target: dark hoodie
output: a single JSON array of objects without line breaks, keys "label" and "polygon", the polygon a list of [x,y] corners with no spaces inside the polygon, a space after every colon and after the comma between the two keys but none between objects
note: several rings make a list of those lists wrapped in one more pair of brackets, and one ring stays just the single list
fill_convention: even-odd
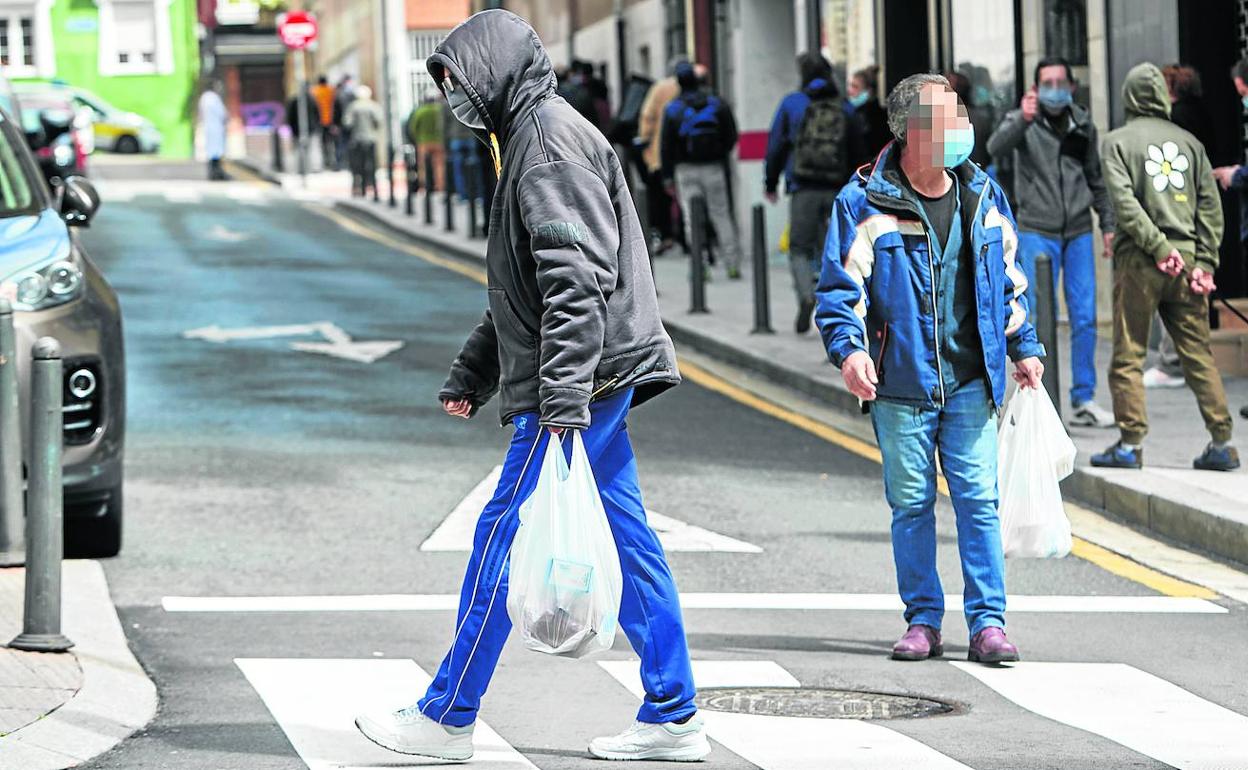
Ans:
[{"label": "dark hoodie", "polygon": [[1113,247],[1117,264],[1122,265],[1136,254],[1158,263],[1173,249],[1211,273],[1217,268],[1223,220],[1219,197],[1205,149],[1195,137],[1169,120],[1171,106],[1164,78],[1158,67],[1147,63],[1132,68],[1127,74],[1122,91],[1127,124],[1106,135],[1102,152],[1105,184],[1117,215],[1117,236]]},{"label": "dark hoodie", "polygon": [[575,428],[589,426],[589,401],[632,388],[634,406],[680,382],[673,346],[661,323],[646,244],[619,160],[602,135],[558,94],[549,56],[530,25],[508,11],[490,10],[476,14],[455,28],[427,61],[436,82],[450,75],[482,114],[487,130],[479,137],[493,146],[500,173],[490,218],[487,258],[489,308],[463,347],[439,395],[444,400],[469,399],[475,411],[499,391],[503,424],[519,413],[539,412],[542,425]]},{"label": "dark hoodie", "polygon": [[[806,111],[813,100],[839,100],[840,94],[835,82],[821,76],[805,81],[802,88],[787,95],[778,107],[769,132],[764,171],[764,190],[769,193],[776,192],[781,174],[784,174],[786,190],[791,194],[804,187],[794,176],[793,161],[794,150]],[[844,142],[847,161],[846,179],[867,153],[865,127],[854,109],[846,103],[841,103],[846,115]],[[836,180],[824,189],[837,190],[845,180]]]}]

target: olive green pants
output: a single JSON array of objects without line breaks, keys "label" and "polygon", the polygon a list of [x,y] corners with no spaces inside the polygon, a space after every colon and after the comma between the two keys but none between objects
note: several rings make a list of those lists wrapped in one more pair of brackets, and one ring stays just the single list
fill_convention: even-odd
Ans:
[{"label": "olive green pants", "polygon": [[[1225,442],[1231,439],[1232,423],[1221,378],[1211,352],[1207,297],[1190,292],[1189,284],[1190,268],[1179,276],[1171,277],[1159,271],[1147,256],[1123,243],[1115,252],[1113,350],[1109,381],[1114,411],[1124,444],[1141,444],[1148,430],[1145,394],[1142,377],[1148,342],[1152,315],[1158,313],[1173,342],[1187,385],[1194,393],[1207,429],[1214,441]],[[1191,256],[1184,255],[1190,266]]]}]

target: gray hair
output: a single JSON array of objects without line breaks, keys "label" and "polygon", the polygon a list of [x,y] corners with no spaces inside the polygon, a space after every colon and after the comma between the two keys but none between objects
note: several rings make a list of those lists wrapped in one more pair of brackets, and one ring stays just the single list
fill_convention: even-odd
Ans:
[{"label": "gray hair", "polygon": [[901,145],[906,142],[907,124],[921,91],[928,85],[936,83],[952,90],[947,79],[943,75],[928,73],[919,73],[905,78],[894,87],[887,97],[887,116],[889,129]]}]

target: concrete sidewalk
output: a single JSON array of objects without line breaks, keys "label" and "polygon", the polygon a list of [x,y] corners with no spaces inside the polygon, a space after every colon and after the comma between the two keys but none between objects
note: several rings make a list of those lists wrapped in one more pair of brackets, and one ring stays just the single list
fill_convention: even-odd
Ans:
[{"label": "concrete sidewalk", "polygon": [[[66,653],[31,653],[0,647],[0,770],[56,770],[76,766],[109,749],[151,720],[156,711],[157,700],[154,686],[130,652],[98,561],[65,561],[63,567],[63,631],[76,645]],[[21,631],[24,595],[24,569],[0,569],[0,641],[7,642]]]},{"label": "concrete sidewalk", "polygon": [[[1116,430],[1069,427],[1069,433],[1079,449],[1078,468],[1064,484],[1066,495],[1185,544],[1248,564],[1248,467],[1230,474],[1193,471],[1191,462],[1208,440],[1191,392],[1185,389],[1148,391],[1151,429],[1145,452],[1147,467],[1141,471],[1095,469],[1088,465],[1088,457],[1116,440]],[[677,344],[760,374],[773,382],[816,398],[862,420],[866,434],[871,432],[856,398],[845,389],[838,370],[828,362],[816,333],[798,336],[793,329],[797,306],[785,255],[772,254],[769,267],[772,334],[751,334],[754,321],[752,276],[747,264],[745,280],[728,281],[722,269],[715,270],[707,289],[708,314],[690,314],[689,261],[677,249],[653,261],[664,323]],[[414,195],[414,216],[405,216],[402,196],[396,208],[329,193],[323,200],[347,212],[364,217],[402,237],[408,237],[470,260],[484,259],[485,240],[467,237],[466,204],[455,202],[452,229],[444,228],[443,195],[434,196],[432,225],[424,224],[424,194]],[[1108,332],[1101,335],[1097,359],[1100,380],[1097,400],[1108,409],[1109,399],[1104,379],[1110,357]],[[1248,403],[1248,378],[1225,378],[1225,384],[1237,424],[1239,406]],[[296,182],[291,176],[267,177],[289,189]],[[1061,350],[1063,381],[1069,376],[1068,352]],[[1065,326],[1058,330],[1062,345],[1069,340]]]}]

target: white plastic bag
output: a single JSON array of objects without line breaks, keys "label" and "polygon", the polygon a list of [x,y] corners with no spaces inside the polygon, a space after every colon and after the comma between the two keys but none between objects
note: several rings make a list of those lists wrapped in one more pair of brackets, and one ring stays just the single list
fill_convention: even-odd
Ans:
[{"label": "white plastic bag", "polygon": [[1009,404],[999,427],[998,440],[998,483],[1000,499],[999,511],[1003,549],[1006,557],[1059,558],[1069,554],[1072,545],[1070,524],[1064,511],[1059,481],[1073,472],[1076,450],[1046,392],[1038,387],[1017,390]]},{"label": "white plastic bag", "polygon": [[534,492],[520,507],[520,526],[511,550],[507,611],[526,648],[549,654],[578,658],[611,649],[616,635],[623,580],[619,557],[580,434],[573,430],[571,463],[566,462],[560,438],[551,435]]}]

